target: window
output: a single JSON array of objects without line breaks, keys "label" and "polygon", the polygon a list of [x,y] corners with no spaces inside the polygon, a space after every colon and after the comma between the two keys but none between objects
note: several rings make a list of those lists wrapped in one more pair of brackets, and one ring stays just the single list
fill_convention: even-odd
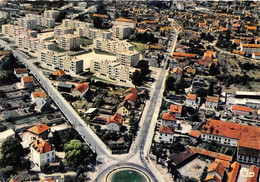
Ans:
[{"label": "window", "polygon": [[162,138],[163,137],[159,137],[160,141]]},{"label": "window", "polygon": [[54,156],[54,152],[52,152],[53,157]]},{"label": "window", "polygon": [[49,154],[47,154],[47,157],[49,157]]}]

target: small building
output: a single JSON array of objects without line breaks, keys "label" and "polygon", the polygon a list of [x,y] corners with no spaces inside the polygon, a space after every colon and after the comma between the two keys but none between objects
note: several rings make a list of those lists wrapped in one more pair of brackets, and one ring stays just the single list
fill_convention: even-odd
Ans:
[{"label": "small building", "polygon": [[228,171],[227,178],[227,182],[235,182],[237,179],[239,171],[240,165],[241,164],[237,162],[233,162],[235,163],[232,163],[230,169]]},{"label": "small building", "polygon": [[0,132],[0,149],[2,145],[6,139],[15,137],[15,132],[11,129],[7,129],[9,130],[6,130],[2,132]]},{"label": "small building", "polygon": [[132,88],[128,88],[128,89],[124,91],[124,97],[125,97],[130,94],[132,93],[136,95],[138,94],[138,92],[136,88],[130,87]]},{"label": "small building", "polygon": [[183,71],[182,70],[180,67],[178,67],[174,68],[171,72],[171,73],[173,77],[173,79],[174,77],[176,81],[179,81],[181,79]]},{"label": "small building", "polygon": [[54,79],[57,80],[64,80],[66,75],[64,71],[60,69],[56,71],[50,76]]},{"label": "small building", "polygon": [[248,176],[247,181],[248,182],[258,182],[259,180],[259,167],[255,166],[257,165],[252,165],[251,167],[250,165],[249,174],[250,175],[251,173],[252,176]]},{"label": "small building", "polygon": [[106,124],[107,126],[107,130],[116,131],[120,131],[121,125],[122,127],[123,119],[119,114],[116,114],[111,117],[109,119]]},{"label": "small building", "polygon": [[218,162],[214,161],[209,167],[206,179],[204,180],[207,181],[212,181],[212,182],[214,181],[219,182],[223,180],[225,173],[225,169],[223,165],[220,163],[222,162]]},{"label": "small building", "polygon": [[218,108],[219,97],[209,96],[207,96],[206,99],[205,106],[206,108],[210,108],[214,109]]},{"label": "small building", "polygon": [[199,107],[200,103],[200,98],[196,96],[198,95],[195,94],[188,94],[186,98],[186,100],[185,105],[189,107],[193,107],[197,109]]},{"label": "small building", "polygon": [[128,95],[127,95],[124,100],[125,101],[126,101],[130,104],[132,108],[135,108],[136,107],[136,103],[138,96],[136,94],[132,93]]},{"label": "small building", "polygon": [[50,127],[44,124],[36,124],[36,125],[32,127],[27,130],[30,134],[31,137],[29,138],[32,140],[36,140],[40,138],[47,139],[50,129]]},{"label": "small building", "polygon": [[174,114],[170,112],[171,113],[163,113],[162,118],[162,125],[164,126],[168,126],[174,128],[178,128],[179,126],[177,123],[175,114]]},{"label": "small building", "polygon": [[55,161],[55,151],[53,147],[48,143],[41,138],[39,138],[30,145],[31,158],[32,158],[33,163],[39,167],[41,167],[45,165]]},{"label": "small building", "polygon": [[171,104],[170,108],[170,112],[174,114],[175,114],[176,117],[181,117],[182,111],[182,106],[178,105],[175,105]]},{"label": "small building", "polygon": [[175,141],[174,132],[175,131],[171,128],[167,126],[161,126],[159,130],[159,135],[160,133],[159,140],[160,141],[173,143],[171,142]]},{"label": "small building", "polygon": [[31,95],[32,102],[36,103],[35,102],[39,99],[42,98],[46,98],[47,96],[45,92],[46,91],[40,91],[36,92],[32,92]]},{"label": "small building", "polygon": [[232,112],[239,115],[248,115],[250,112],[250,108],[245,106],[236,105],[232,105],[231,108]]},{"label": "small building", "polygon": [[28,75],[28,69],[26,68],[17,68],[19,69],[15,69],[14,72],[14,73],[17,77],[18,78],[27,77]]},{"label": "small building", "polygon": [[129,116],[131,112],[130,107],[131,109],[131,105],[126,101],[121,102],[119,105],[118,105],[116,113],[120,114],[122,116]]},{"label": "small building", "polygon": [[44,98],[40,98],[35,102],[36,104],[36,110],[39,112],[47,112],[52,110],[51,104],[50,103],[48,99]]},{"label": "small building", "polygon": [[87,92],[89,88],[88,84],[87,83],[84,83],[80,84],[75,88],[72,90],[72,95],[75,97],[79,96],[80,98],[84,97],[84,96]]},{"label": "small building", "polygon": [[26,76],[21,78],[21,82],[24,87],[29,87],[34,86],[35,82],[33,76]]},{"label": "small building", "polygon": [[73,92],[71,91],[75,88],[74,84],[67,83],[63,83],[61,82],[59,83],[58,83],[57,87],[58,91],[65,92]]},{"label": "small building", "polygon": [[260,60],[260,52],[255,52],[252,54],[252,58],[258,60]]}]

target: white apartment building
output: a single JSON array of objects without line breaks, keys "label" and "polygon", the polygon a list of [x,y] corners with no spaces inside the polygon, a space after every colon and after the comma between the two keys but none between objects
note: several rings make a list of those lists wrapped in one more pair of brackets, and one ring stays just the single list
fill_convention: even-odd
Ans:
[{"label": "white apartment building", "polygon": [[129,26],[121,25],[114,25],[112,28],[112,36],[113,38],[124,39],[128,37],[130,35],[131,31],[130,27]]},{"label": "white apartment building", "polygon": [[29,14],[28,15],[27,13],[26,18],[32,18],[36,19],[37,25],[43,26],[49,28],[53,28],[55,25],[55,19],[51,18],[46,18],[41,15]]},{"label": "white apartment building", "polygon": [[26,36],[37,37],[37,31],[25,29],[25,28],[20,26],[8,24],[4,24],[3,26],[2,24],[2,33],[9,36],[10,37],[16,38],[17,36],[22,35]]},{"label": "white apartment building", "polygon": [[241,42],[240,47],[240,51],[247,52],[245,53],[251,54],[256,52],[260,52],[260,44],[242,44]]},{"label": "white apartment building", "polygon": [[39,51],[39,55],[38,57],[39,61],[43,63],[43,66],[49,67],[57,69],[61,69],[64,71],[68,73],[75,74],[81,73],[83,70],[83,60],[80,60],[75,57],[67,55],[64,53],[60,53],[50,50],[41,50]]},{"label": "white apartment building", "polygon": [[33,162],[39,167],[40,167],[55,161],[55,151],[51,145],[42,139],[41,138],[35,141],[30,145],[31,157]]},{"label": "white apartment building", "polygon": [[134,51],[134,46],[131,44],[127,42],[116,41],[114,40],[104,39],[98,38],[100,39],[94,39],[93,43],[94,47],[95,48],[100,49],[100,50],[115,54],[119,52],[132,51]]},{"label": "white apartment building", "polygon": [[76,30],[76,34],[82,37],[85,37],[91,39],[101,38],[104,39],[111,39],[112,35],[112,32],[98,29],[90,28],[79,28]]},{"label": "white apartment building", "polygon": [[116,18],[114,25],[116,25],[129,26],[129,27],[134,29],[135,27],[136,29],[136,21],[129,19],[122,18],[118,18],[117,20]]},{"label": "white apartment building", "polygon": [[133,73],[135,70],[135,69],[128,66],[121,65],[121,64],[115,61],[107,60],[102,60],[94,59],[96,60],[91,60],[90,69],[91,72],[95,73],[95,75],[100,76],[106,77],[111,79],[120,81],[128,83],[131,83],[131,79],[130,78]]},{"label": "white apartment building", "polygon": [[36,18],[28,17],[22,17],[24,18],[19,18],[18,21],[18,25],[19,25],[27,29],[35,29],[37,25],[37,20]]},{"label": "white apartment building", "polygon": [[77,20],[67,19],[63,19],[62,22],[62,26],[69,28],[77,29],[80,28],[93,28],[94,26],[92,23],[84,22]]},{"label": "white apartment building", "polygon": [[66,50],[74,50],[80,47],[80,37],[78,35],[70,34],[63,34],[65,35],[61,35],[57,40],[59,41],[57,41],[60,47]]},{"label": "white apartment building", "polygon": [[122,65],[131,66],[137,66],[140,60],[140,53],[136,51],[123,51],[125,52],[121,51],[123,52],[118,52],[116,55],[117,62],[121,63]]},{"label": "white apartment building", "polygon": [[56,26],[54,29],[54,38],[58,40],[59,39],[61,35],[68,34],[73,34],[74,33],[74,29],[72,28],[65,27],[61,26]]},{"label": "white apartment building", "polygon": [[47,18],[51,18],[56,20],[58,17],[60,13],[59,11],[55,10],[45,10],[44,13],[44,17]]}]

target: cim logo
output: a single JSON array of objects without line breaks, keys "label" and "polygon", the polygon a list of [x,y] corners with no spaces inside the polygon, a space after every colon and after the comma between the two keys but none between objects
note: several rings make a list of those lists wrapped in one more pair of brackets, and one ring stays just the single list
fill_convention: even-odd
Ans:
[{"label": "cim logo", "polygon": [[241,167],[240,173],[242,177],[254,177],[255,175],[255,173],[254,172],[250,172],[249,169],[243,167],[242,169]]}]

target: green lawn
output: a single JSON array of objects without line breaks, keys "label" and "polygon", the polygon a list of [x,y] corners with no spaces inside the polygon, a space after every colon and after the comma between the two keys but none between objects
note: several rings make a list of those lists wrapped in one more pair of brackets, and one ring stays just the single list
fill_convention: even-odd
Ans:
[{"label": "green lawn", "polygon": [[65,52],[68,51],[64,49],[59,47],[56,43],[55,46],[54,51],[61,52]]},{"label": "green lawn", "polygon": [[97,77],[91,73],[87,72],[84,73],[79,76],[81,76],[91,79],[103,81],[107,81],[107,80]]},{"label": "green lawn", "polygon": [[49,37],[45,39],[46,41],[54,39],[54,36],[50,37]]},{"label": "green lawn", "polygon": [[146,47],[147,45],[143,43],[135,42],[128,42],[135,46],[135,48],[134,49],[139,52],[142,53],[142,50],[146,49]]},{"label": "green lawn", "polygon": [[80,44],[91,45],[93,44],[93,40],[91,39],[81,37],[80,40]]},{"label": "green lawn", "polygon": [[116,55],[108,52],[107,52],[97,49],[93,48],[93,49],[96,54],[100,54],[107,55],[114,56]]}]

